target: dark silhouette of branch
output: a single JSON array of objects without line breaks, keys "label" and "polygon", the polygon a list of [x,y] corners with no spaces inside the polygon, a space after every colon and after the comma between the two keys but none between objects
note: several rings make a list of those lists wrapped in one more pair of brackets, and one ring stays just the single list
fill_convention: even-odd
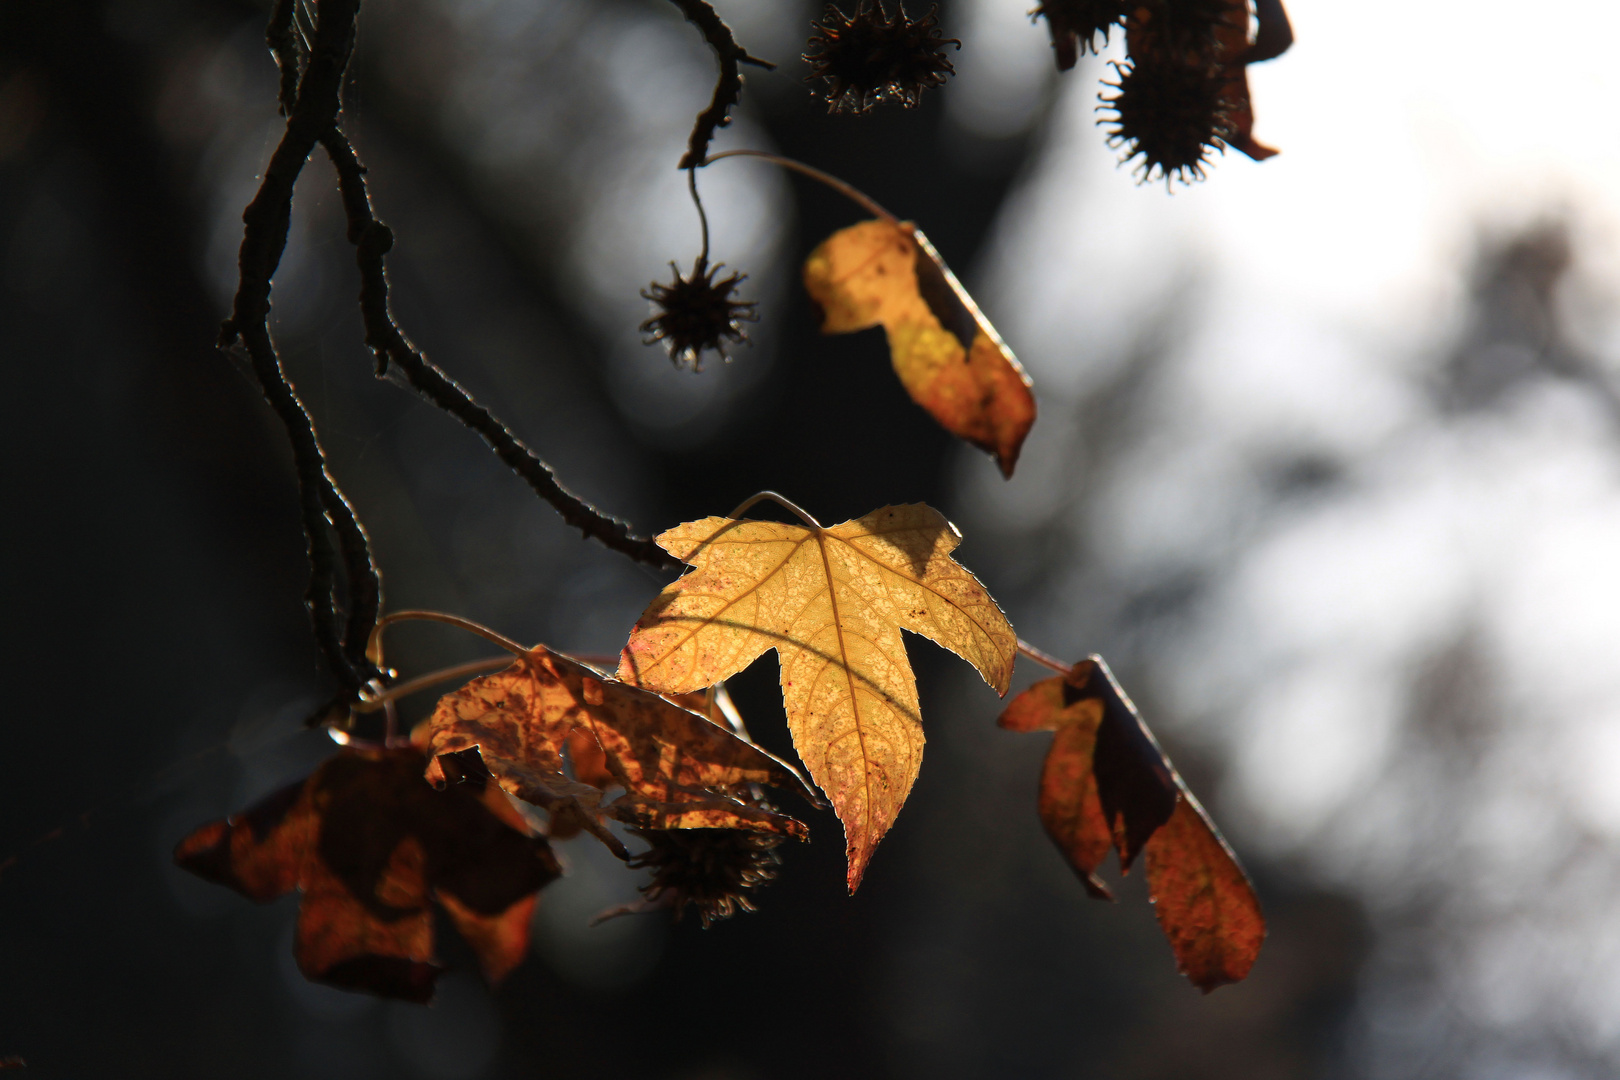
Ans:
[{"label": "dark silhouette of branch", "polygon": [[[285,131],[265,171],[260,188],[244,212],[244,236],[239,255],[239,283],[231,316],[222,327],[218,345],[225,349],[241,341],[261,389],[286,430],[294,453],[311,574],[306,600],[317,641],[334,676],[351,692],[376,674],[365,655],[365,645],[380,608],[381,584],[363,527],[329,473],[313,422],[283,369],[268,327],[271,282],[287,242],[294,185],[321,133],[335,125],[341,99],[341,82],[352,52],[359,0],[321,0],[302,76],[296,74],[296,55],[292,47],[277,55],[286,91],[289,66],[293,67],[296,88]],[[340,638],[334,597],[335,557],[327,527],[336,532],[343,552],[349,604],[347,626]],[[291,43],[292,3],[278,4],[268,35],[274,48],[278,34]]]},{"label": "dark silhouette of branch", "polygon": [[296,34],[294,22],[296,0],[276,0],[266,31],[266,40],[278,67],[279,77],[278,100],[282,116],[290,116],[296,101],[300,73]]},{"label": "dark silhouette of branch", "polygon": [[689,139],[688,148],[677,168],[690,169],[705,163],[709,145],[718,129],[730,123],[729,110],[740,100],[742,81],[738,68],[739,63],[748,63],[770,70],[775,68],[773,63],[752,56],[736,42],[730,29],[706,0],[672,0],[688,21],[696,26],[716,53],[719,66],[719,76],[710,104],[697,118]]},{"label": "dark silhouette of branch", "polygon": [[[381,609],[381,581],[363,525],[331,476],[311,417],[283,369],[268,327],[271,283],[287,242],[294,186],[317,143],[324,145],[337,171],[362,278],[361,305],[368,343],[377,355],[379,376],[392,364],[418,393],[480,434],[498,454],[572,525],[616,551],[659,568],[680,565],[649,539],[633,535],[626,524],[599,512],[563,487],[547,465],[503,424],[415,349],[392,320],[383,258],[393,245],[393,233],[372,214],[364,170],[338,123],[343,78],[352,57],[359,0],[317,0],[312,26],[299,22],[300,0],[277,0],[265,35],[280,72],[278,99],[288,122],[255,196],[243,214],[245,229],[239,256],[239,284],[231,316],[220,330],[221,349],[241,343],[262,391],[286,429],[295,459],[311,575],[306,600],[316,641],[343,690],[318,716],[342,705],[362,685],[382,675],[366,656],[366,645]],[[337,535],[347,584],[347,619],[342,629],[334,596],[337,557],[327,528]]]},{"label": "dark silhouette of branch", "polygon": [[348,239],[354,244],[362,281],[360,303],[366,331],[366,344],[374,350],[379,378],[393,365],[419,394],[472,429],[570,525],[613,550],[655,567],[673,569],[682,566],[650,539],[632,534],[627,523],[603,514],[561,485],[550,467],[501,422],[436,365],[418,351],[395,323],[389,304],[385,257],[395,241],[391,230],[374,216],[365,181],[366,171],[340,126],[334,123],[320,138],[338,173],[341,194],[348,220]]}]

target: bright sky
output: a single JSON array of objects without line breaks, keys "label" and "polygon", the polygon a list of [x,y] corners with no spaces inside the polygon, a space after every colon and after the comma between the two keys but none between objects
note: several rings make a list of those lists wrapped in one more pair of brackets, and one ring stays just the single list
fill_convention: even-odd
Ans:
[{"label": "bright sky", "polygon": [[[1092,123],[1100,64],[1063,76],[1047,145],[1005,214],[975,282],[984,307],[1036,378],[1044,410],[1020,467],[1036,478],[1064,475],[1069,400],[1102,379],[1145,331],[1170,314],[1184,320],[1169,363],[1152,388],[1151,424],[1114,466],[1090,518],[1069,522],[1122,581],[1186,563],[1221,576],[1199,620],[1160,665],[1191,738],[1228,761],[1234,780],[1222,810],[1250,844],[1301,856],[1317,875],[1363,893],[1375,912],[1392,912],[1428,888],[1447,932],[1423,938],[1427,997],[1443,996],[1456,1011],[1428,1022],[1381,1028],[1405,990],[1370,979],[1363,1066],[1463,1036],[1475,1059],[1451,1061],[1458,1075],[1559,1074],[1557,1044],[1620,1063],[1620,936],[1609,913],[1620,866],[1620,439],[1591,394],[1547,381],[1486,413],[1449,417],[1435,409],[1423,379],[1458,327],[1476,243],[1560,214],[1573,226],[1575,291],[1603,299],[1573,312],[1578,338],[1611,370],[1620,358],[1620,66],[1613,59],[1620,7],[1597,1],[1560,7],[1557,37],[1523,5],[1417,0],[1380,9],[1326,0],[1293,0],[1294,50],[1251,72],[1259,139],[1283,152],[1262,165],[1230,153],[1195,187],[1137,186]],[[952,112],[962,129],[996,135],[1027,117],[1050,56],[1015,0],[978,0],[958,29],[982,54],[964,52]],[[1478,757],[1421,760],[1410,750],[1416,682],[1432,657],[1449,649],[1480,666],[1444,702],[1483,731]],[[1266,504],[1259,472],[1280,455],[1309,451],[1343,464],[1346,483],[1304,504]],[[969,506],[1034,515],[1040,486],[1002,485],[969,466]]]},{"label": "bright sky", "polygon": [[[1065,525],[1088,540],[1102,571],[1128,583],[1186,564],[1219,572],[1201,617],[1161,658],[1156,672],[1187,725],[1173,734],[1225,760],[1233,779],[1218,810],[1247,849],[1299,854],[1317,876],[1363,894],[1377,915],[1431,895],[1449,932],[1422,938],[1423,998],[1455,1003],[1452,1013],[1422,1022],[1390,978],[1368,979],[1364,1064],[1443,1043],[1461,1024],[1478,1064],[1456,1063],[1457,1074],[1499,1075],[1516,1054],[1547,1076],[1562,1075],[1541,1047],[1572,1038],[1582,1052],[1620,1064],[1620,934],[1608,916],[1620,878],[1620,447],[1611,421],[1580,391],[1544,384],[1488,413],[1449,418],[1435,410],[1423,377],[1457,329],[1477,241],[1562,213],[1574,227],[1577,285],[1589,299],[1574,327],[1601,362],[1620,361],[1620,114],[1620,6],[1594,2],[1560,6],[1557,39],[1525,4],[1416,0],[1379,9],[1333,0],[1293,0],[1296,48],[1251,72],[1259,138],[1283,152],[1262,165],[1230,153],[1191,189],[1136,184],[1094,123],[1101,63],[1056,78],[1044,29],[1027,18],[1032,0],[959,0],[946,31],[966,41],[944,95],[964,156],[1029,123],[1049,87],[1058,94],[1038,155],[1005,210],[980,265],[956,267],[1036,379],[1042,412],[1014,483],[1004,484],[985,461],[967,465],[966,513],[1032,523],[1053,512],[1052,488],[1071,474],[1072,402],[1109,373],[1143,334],[1173,317],[1180,330],[1135,442],[1113,462],[1089,517]],[[674,443],[697,431],[766,363],[718,365],[699,381],[654,362],[626,327],[646,316],[636,291],[696,234],[685,192],[669,169],[694,98],[707,92],[710,58],[676,20],[620,25],[611,5],[446,2],[476,58],[443,108],[469,155],[509,197],[546,172],[530,160],[565,147],[581,213],[556,225],[580,256],[580,299],[624,345],[609,362],[620,407]],[[1465,646],[1488,680],[1492,730],[1478,757],[1438,764],[1403,751],[1416,677],[1431,654]],[[785,187],[773,170],[736,161],[706,173],[718,254],[758,270],[781,252]],[[1268,505],[1262,470],[1280,457],[1313,453],[1341,463],[1347,482],[1308,504]],[[763,54],[790,56],[796,37],[771,38],[791,6],[796,34],[820,5],[786,0],[720,0],[718,7]],[[602,45],[534,62],[539,17],[576,21]],[[579,88],[598,140],[550,138],[572,122],[546,78]],[[1061,588],[1049,613],[1020,613],[1020,625],[1065,626]],[[744,116],[723,145],[762,145]]]}]

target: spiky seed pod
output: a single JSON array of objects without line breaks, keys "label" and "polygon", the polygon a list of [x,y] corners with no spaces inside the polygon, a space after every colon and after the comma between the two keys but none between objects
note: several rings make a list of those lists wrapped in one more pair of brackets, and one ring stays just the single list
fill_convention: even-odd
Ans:
[{"label": "spiky seed pod", "polygon": [[1143,60],[1127,66],[1113,63],[1119,81],[1105,84],[1118,90],[1116,96],[1102,98],[1102,107],[1113,110],[1109,144],[1128,149],[1121,163],[1140,157],[1139,176],[1143,182],[1163,177],[1168,185],[1175,179],[1185,183],[1204,178],[1203,166],[1211,150],[1224,150],[1224,142],[1231,132],[1223,93],[1227,82],[1217,67]]},{"label": "spiky seed pod", "polygon": [[695,372],[701,369],[702,353],[707,350],[716,352],[724,359],[729,359],[726,350],[728,344],[745,343],[748,339],[740,323],[757,320],[756,302],[736,300],[732,293],[747,276],[735,273],[726,278],[715,280],[724,264],[716,264],[711,270],[701,256],[695,262],[691,277],[683,278],[676,264],[672,262],[673,282],[667,285],[655,282],[640,294],[653,304],[654,314],[640,325],[648,345],[663,341],[676,367],[686,366]]},{"label": "spiky seed pod", "polygon": [[908,109],[916,106],[924,89],[941,85],[955,69],[943,52],[946,45],[962,46],[960,40],[943,38],[935,7],[919,19],[912,19],[898,3],[893,15],[886,14],[880,0],[858,0],[854,15],[846,17],[836,5],[829,5],[820,23],[815,23],[804,59],[812,66],[806,82],[825,81],[821,93],[832,112],[865,113],[884,100],[897,100]]},{"label": "spiky seed pod", "polygon": [[1129,24],[1129,50],[1133,61],[1174,61],[1186,64],[1207,64],[1213,61],[1220,46],[1219,32],[1241,16],[1247,29],[1247,6],[1242,4],[1234,5],[1231,0],[1150,0],[1133,11]]},{"label": "spiky seed pod", "polygon": [[1032,18],[1046,17],[1059,71],[1073,69],[1081,55],[1088,51],[1097,52],[1097,35],[1106,43],[1110,29],[1124,20],[1130,9],[1129,0],[1045,0],[1030,13]]},{"label": "spiky seed pod", "polygon": [[780,837],[745,830],[725,829],[681,829],[673,830],[630,830],[650,847],[629,859],[629,867],[651,869],[653,880],[639,890],[649,903],[668,905],[680,920],[688,908],[695,910],[705,928],[740,911],[755,912],[754,894],[776,879],[781,860],[775,849],[783,842]]}]

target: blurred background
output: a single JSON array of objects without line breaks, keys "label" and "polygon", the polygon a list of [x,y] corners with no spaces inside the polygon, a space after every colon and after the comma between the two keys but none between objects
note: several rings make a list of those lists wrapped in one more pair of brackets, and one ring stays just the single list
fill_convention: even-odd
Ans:
[{"label": "blurred background", "polygon": [[[801,805],[816,842],[794,850],[759,911],[704,930],[657,914],[586,928],[591,914],[634,897],[639,880],[587,841],[562,846],[572,873],[541,897],[533,959],[491,994],[448,934],[440,1002],[424,1011],[305,983],[290,958],[294,899],[259,908],[170,865],[179,837],[306,772],[333,747],[299,722],[329,691],[300,606],[306,570],[286,441],[248,379],[210,349],[234,286],[241,211],[280,132],[262,6],[252,0],[10,0],[0,7],[0,449],[4,456],[4,783],[0,790],[0,1048],[43,1077],[413,1077],[436,1080],[564,1075],[719,1080],[831,1077],[1611,1077],[1620,1067],[1620,610],[1620,150],[1616,9],[1590,1],[1528,26],[1522,5],[1421,0],[1392,9],[1294,0],[1295,49],[1251,72],[1260,138],[1284,152],[1262,166],[1229,154],[1193,189],[1138,186],[1093,123],[1102,61],[1059,77],[1026,0],[952,0],[941,9],[958,74],[916,110],[829,117],[800,80],[813,2],[715,0],[745,46],[781,66],[748,73],[743,106],[716,146],[770,148],[833,171],[924,228],[1036,379],[1041,414],[1014,481],[941,433],[898,387],[880,331],[823,340],[796,280],[803,255],[858,213],[833,194],[756,162],[721,161],[701,175],[718,260],[749,274],[754,344],[692,376],[640,341],[641,288],[697,254],[697,224],[674,163],[714,81],[711,54],[672,5],[654,0],[369,0],[345,118],[398,243],[389,263],[400,325],[593,501],[648,531],[718,512],[769,486],[831,522],[908,500],[944,507],[967,536],[958,556],[987,582],[1025,638],[1069,658],[1102,651],[1244,859],[1270,917],[1271,936],[1249,981],[1202,997],[1179,977],[1134,874],[1116,906],[1090,902],[1039,829],[1033,800],[1045,739],[996,730],[997,699],[965,666],[911,637],[930,738],[921,780],[854,899],[843,897],[838,822]],[[355,303],[358,285],[329,168],[318,157],[302,177],[272,325],[341,481],[372,533],[390,607],[437,607],[564,650],[611,653],[666,577],[578,539],[460,425],[371,374]],[[392,639],[391,662],[416,673],[488,651],[444,627],[405,627]],[[788,747],[769,657],[733,686],[761,742]]]}]

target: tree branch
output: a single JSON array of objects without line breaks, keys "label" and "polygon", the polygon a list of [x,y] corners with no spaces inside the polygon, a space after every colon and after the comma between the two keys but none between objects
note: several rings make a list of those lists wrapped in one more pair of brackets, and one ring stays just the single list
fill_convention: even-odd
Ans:
[{"label": "tree branch", "polygon": [[[223,350],[241,342],[260,387],[284,427],[294,456],[311,575],[305,599],[316,641],[332,673],[345,688],[328,708],[351,702],[361,686],[382,675],[367,657],[366,644],[381,612],[381,581],[363,525],[329,473],[314,423],[283,368],[268,326],[271,284],[287,243],[295,184],[317,143],[324,145],[335,166],[362,277],[360,302],[368,344],[377,356],[379,377],[393,364],[417,392],[473,429],[569,523],[607,546],[637,560],[666,569],[681,565],[650,540],[632,534],[624,522],[605,516],[564,488],[549,468],[503,424],[415,349],[393,321],[383,258],[394,242],[391,231],[373,215],[364,181],[365,171],[339,125],[342,82],[352,55],[360,0],[316,0],[313,26],[299,20],[301,0],[276,0],[265,36],[279,69],[278,101],[288,122],[254,197],[244,212],[238,289],[218,342]],[[343,559],[349,613],[342,629],[335,597],[337,557],[328,528],[336,534]]]},{"label": "tree branch", "polygon": [[740,100],[742,81],[738,68],[739,63],[749,63],[769,70],[774,69],[774,64],[750,55],[736,41],[730,29],[706,0],[672,0],[686,18],[698,28],[717,55],[719,75],[710,104],[697,118],[691,133],[687,150],[677,167],[681,169],[690,169],[704,164],[709,145],[718,129],[730,123],[729,110]]},{"label": "tree branch", "polygon": [[[290,80],[296,87],[284,134],[263,176],[259,190],[244,212],[244,236],[239,255],[239,282],[231,316],[222,327],[218,344],[225,349],[241,340],[261,389],[286,430],[295,459],[311,574],[306,600],[316,639],[334,676],[351,692],[377,674],[365,657],[365,644],[381,604],[381,584],[363,527],[330,475],[313,422],[282,367],[268,325],[271,283],[286,245],[294,186],[321,132],[335,125],[343,75],[352,52],[359,0],[321,0],[307,62],[300,78],[292,38],[292,1],[279,0],[267,33],[281,69],[284,108]],[[335,556],[327,528],[337,533],[343,552],[349,599],[348,623],[340,638],[334,598]]]},{"label": "tree branch", "polygon": [[502,460],[519,475],[572,526],[611,549],[636,560],[660,568],[673,569],[683,566],[650,539],[632,534],[627,523],[603,514],[560,484],[552,470],[503,423],[413,345],[394,322],[390,307],[384,257],[393,245],[393,232],[375,217],[365,182],[366,171],[339,125],[334,124],[319,137],[337,171],[342,199],[348,219],[348,239],[354,244],[362,281],[360,301],[368,345],[375,353],[379,378],[393,365],[417,393],[480,435]]},{"label": "tree branch", "polygon": [[296,0],[276,0],[266,31],[266,41],[276,62],[279,74],[278,100],[282,116],[290,116],[296,102],[300,74],[298,52],[294,24]]}]

